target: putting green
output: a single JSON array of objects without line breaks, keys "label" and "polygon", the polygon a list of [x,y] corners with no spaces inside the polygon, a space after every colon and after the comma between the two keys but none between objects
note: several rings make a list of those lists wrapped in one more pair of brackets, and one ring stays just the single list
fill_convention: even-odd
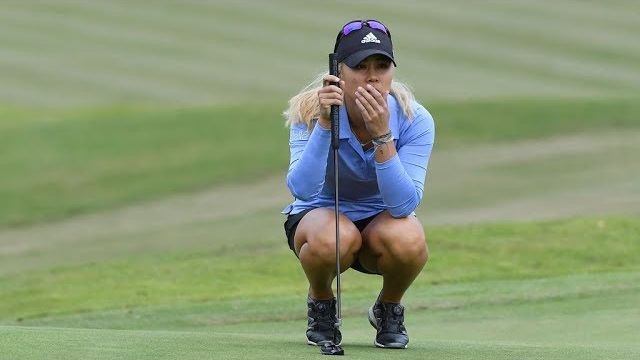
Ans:
[{"label": "putting green", "polygon": [[[536,280],[477,282],[414,288],[407,297],[407,326],[411,336],[410,349],[400,351],[377,349],[372,346],[374,331],[366,321],[366,309],[375,294],[355,292],[345,294],[344,339],[343,346],[347,355],[355,359],[441,359],[445,358],[468,359],[630,359],[640,357],[640,272],[592,274]],[[304,297],[282,296],[267,300],[234,300],[226,303],[180,304],[170,307],[155,307],[89,314],[79,314],[48,320],[38,326],[0,326],[0,344],[6,357],[24,359],[61,358],[68,359],[313,359],[321,356],[317,348],[307,346],[304,340]],[[258,317],[267,316],[259,321],[251,318],[252,314]]]}]

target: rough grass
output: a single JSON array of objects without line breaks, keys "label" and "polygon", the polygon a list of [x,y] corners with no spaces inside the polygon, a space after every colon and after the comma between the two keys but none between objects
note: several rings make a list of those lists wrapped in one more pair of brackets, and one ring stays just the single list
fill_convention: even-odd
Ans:
[{"label": "rough grass", "polygon": [[[5,109],[0,125],[0,171],[3,175],[0,180],[0,227],[24,225],[68,217],[159,198],[170,194],[195,191],[239,179],[250,180],[262,175],[285,172],[288,160],[287,131],[282,125],[279,106],[266,107],[225,107],[169,110],[126,108],[79,111],[49,111]],[[435,151],[460,148],[476,144],[495,144],[579,133],[597,133],[604,130],[636,129],[640,127],[640,102],[628,100],[585,101],[479,102],[426,104],[436,119],[437,129],[437,142]]]}]

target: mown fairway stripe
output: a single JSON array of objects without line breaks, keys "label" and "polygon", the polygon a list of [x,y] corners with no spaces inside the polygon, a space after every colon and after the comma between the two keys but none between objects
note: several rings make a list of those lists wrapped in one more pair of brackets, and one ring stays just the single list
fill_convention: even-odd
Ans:
[{"label": "mown fairway stripe", "polygon": [[[330,6],[314,4],[301,5],[296,2],[216,2],[160,3],[151,8],[144,2],[78,2],[46,3],[32,1],[6,4],[0,11],[2,48],[21,51],[32,58],[33,75],[24,77],[26,83],[42,76],[35,62],[60,73],[55,79],[58,85],[42,89],[34,96],[24,96],[25,90],[0,98],[10,102],[55,102],[56,96],[41,96],[42,92],[67,92],[67,103],[111,103],[115,101],[143,102],[218,103],[230,101],[284,99],[299,89],[316,71],[326,66],[320,58],[333,43],[332,38],[317,39],[318,34],[333,33],[345,18],[361,12],[357,4],[341,4],[341,18]],[[626,94],[640,87],[640,72],[635,64],[640,60],[640,50],[636,44],[632,25],[624,21],[630,17],[622,6],[604,11],[602,21],[588,22],[589,16],[598,14],[582,9],[602,7],[596,4],[554,3],[551,9],[578,8],[578,14],[547,16],[543,8],[521,3],[483,4],[457,2],[415,3],[398,5],[380,4],[371,15],[384,17],[402,41],[397,44],[400,63],[399,76],[424,79],[413,85],[420,97],[447,98],[518,96],[582,96]],[[618,29],[607,15],[620,15],[623,19]],[[0,69],[9,73],[16,64]],[[18,73],[31,72],[27,66]]]}]

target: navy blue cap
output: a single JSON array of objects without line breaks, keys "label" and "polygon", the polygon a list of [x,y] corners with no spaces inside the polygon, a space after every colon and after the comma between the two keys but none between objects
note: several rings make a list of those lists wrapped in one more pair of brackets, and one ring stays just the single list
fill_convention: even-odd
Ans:
[{"label": "navy blue cap", "polygon": [[364,25],[361,29],[353,31],[346,35],[338,37],[334,50],[338,63],[342,62],[353,68],[369,56],[379,54],[388,58],[397,66],[394,59],[392,43],[388,34],[381,30],[371,28]]}]

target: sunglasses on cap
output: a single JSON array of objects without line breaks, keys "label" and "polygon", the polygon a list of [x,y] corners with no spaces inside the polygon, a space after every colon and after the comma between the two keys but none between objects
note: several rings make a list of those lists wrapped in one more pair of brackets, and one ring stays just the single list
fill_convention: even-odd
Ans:
[{"label": "sunglasses on cap", "polygon": [[341,38],[347,35],[352,32],[362,29],[364,26],[381,31],[385,32],[391,39],[391,35],[389,29],[385,25],[380,22],[376,20],[368,19],[370,20],[356,20],[349,22],[343,26],[341,30],[336,39],[336,45],[340,40]]}]

